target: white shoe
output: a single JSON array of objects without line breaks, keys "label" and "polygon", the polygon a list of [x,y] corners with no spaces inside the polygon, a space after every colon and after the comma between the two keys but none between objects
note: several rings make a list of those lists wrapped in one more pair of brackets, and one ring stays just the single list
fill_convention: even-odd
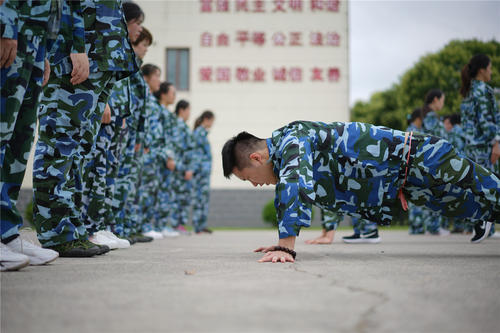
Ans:
[{"label": "white shoe", "polygon": [[439,236],[448,236],[452,233],[447,229],[440,228],[438,234],[439,232]]},{"label": "white shoe", "polygon": [[116,242],[117,244],[117,248],[119,249],[128,248],[131,246],[129,241],[125,239],[121,239],[111,232],[106,230],[102,230],[98,232],[95,234],[100,234],[105,237],[106,237],[111,240]]},{"label": "white shoe", "polygon": [[89,236],[88,240],[93,243],[99,245],[104,245],[108,246],[111,250],[119,248],[118,247],[118,242],[114,241],[103,235],[98,233],[93,234],[95,235]]},{"label": "white shoe", "polygon": [[59,253],[55,251],[50,249],[46,249],[36,245],[26,240],[22,240],[20,236],[5,245],[13,251],[27,256],[29,259],[29,265],[41,265],[49,263],[53,261],[59,257]]},{"label": "white shoe", "polygon": [[176,237],[180,236],[180,234],[179,232],[167,227],[168,228],[164,228],[161,233],[165,237]]},{"label": "white shoe", "polygon": [[20,253],[14,252],[6,245],[0,242],[0,271],[11,271],[18,270],[28,265],[29,265],[30,261],[29,257],[25,255]]},{"label": "white shoe", "polygon": [[497,231],[491,235],[490,238],[495,239],[500,239],[500,232]]},{"label": "white shoe", "polygon": [[164,238],[162,234],[162,233],[152,230],[143,234],[144,236],[151,237],[156,240]]}]

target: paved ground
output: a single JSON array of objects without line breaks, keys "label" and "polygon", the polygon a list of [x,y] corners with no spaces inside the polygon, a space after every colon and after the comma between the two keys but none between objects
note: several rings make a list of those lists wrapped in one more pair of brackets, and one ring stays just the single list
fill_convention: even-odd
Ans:
[{"label": "paved ground", "polygon": [[[433,236],[409,236],[404,232],[387,231],[382,233],[383,243],[375,245],[350,245],[339,243],[326,246],[308,246],[302,242],[318,232],[303,232],[297,245],[298,261],[294,264],[260,264],[255,261],[260,257],[250,251],[254,248],[275,243],[276,232],[256,231],[219,232],[211,236],[194,236],[136,245],[130,249],[114,251],[104,256],[88,259],[59,259],[49,266],[26,268],[19,272],[1,274],[1,333],[59,332],[347,332],[500,332],[500,240],[488,240],[478,245],[469,244],[466,236],[437,237]],[[337,234],[336,242],[346,232]]]}]

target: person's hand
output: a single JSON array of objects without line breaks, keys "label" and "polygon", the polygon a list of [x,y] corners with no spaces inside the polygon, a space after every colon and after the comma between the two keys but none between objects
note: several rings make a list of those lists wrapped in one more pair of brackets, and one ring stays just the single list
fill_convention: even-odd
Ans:
[{"label": "person's hand", "polygon": [[136,143],[134,147],[134,150],[136,153],[140,151],[141,147],[141,144],[140,143]]},{"label": "person's hand", "polygon": [[88,78],[89,74],[89,62],[88,57],[86,53],[71,53],[70,56],[73,66],[73,70],[71,74],[71,79],[70,81],[74,86],[83,82]]},{"label": "person's hand", "polygon": [[495,164],[500,157],[500,145],[498,141],[496,141],[492,148],[491,159],[492,164]]},{"label": "person's hand", "polygon": [[109,105],[107,104],[106,104],[102,118],[101,123],[104,124],[109,124],[111,121],[111,110]]},{"label": "person's hand", "polygon": [[45,86],[47,83],[49,79],[50,75],[50,64],[48,60],[49,59],[45,59],[45,63],[44,74],[43,79],[42,86]]},{"label": "person's hand", "polygon": [[17,40],[8,38],[1,38],[0,41],[0,67],[3,68],[7,68],[11,66],[15,59],[17,54]]},{"label": "person's hand", "polygon": [[327,232],[326,230],[323,230],[322,235],[316,238],[308,240],[305,241],[306,244],[314,245],[319,244],[332,244],[333,242],[334,237],[335,233],[335,230],[331,230]]},{"label": "person's hand", "polygon": [[150,150],[149,148],[144,148],[143,153],[145,154],[149,154]]},{"label": "person's hand", "polygon": [[167,167],[170,171],[174,171],[175,169],[175,163],[173,159],[169,158],[168,157],[167,163]]},{"label": "person's hand", "polygon": [[294,262],[292,255],[286,252],[280,251],[268,251],[270,252],[266,252],[266,254],[257,262],[272,262],[274,263],[279,262],[283,263],[290,262]]},{"label": "person's hand", "polygon": [[184,179],[188,181],[192,179],[193,177],[193,171],[186,171],[185,174]]},{"label": "person's hand", "polygon": [[275,246],[274,244],[273,246],[261,247],[258,248],[253,251],[255,252],[259,252],[266,253],[272,250]]}]

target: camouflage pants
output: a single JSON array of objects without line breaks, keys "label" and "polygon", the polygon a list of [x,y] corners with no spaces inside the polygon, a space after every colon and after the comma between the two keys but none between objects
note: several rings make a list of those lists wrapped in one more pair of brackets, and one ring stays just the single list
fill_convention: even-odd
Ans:
[{"label": "camouflage pants", "polygon": [[16,207],[19,192],[25,173],[27,161],[34,138],[34,132],[36,125],[36,116],[44,70],[45,45],[44,38],[37,36],[27,37],[22,34],[18,34],[18,42],[17,55],[14,62],[10,67],[1,69],[1,79],[0,83],[1,93],[0,124],[0,140],[1,148],[0,152],[1,174],[1,238],[4,239],[18,235],[18,228],[23,225],[23,220]]},{"label": "camouflage pants", "polygon": [[[322,228],[327,231],[334,230],[338,229],[338,224],[343,221],[343,215],[338,213],[325,210],[321,209]],[[355,234],[367,234],[373,231],[378,229],[377,223],[368,221],[363,219],[352,217],[352,221],[353,229]]]},{"label": "camouflage pants", "polygon": [[424,219],[423,212],[425,210],[420,207],[416,206],[410,203],[409,204],[409,234],[423,234],[425,230],[424,227]]},{"label": "camouflage pants", "polygon": [[473,221],[485,221],[500,222],[500,178],[490,171],[457,153],[450,143],[437,137],[424,137],[418,135],[414,137],[407,181],[403,191],[408,201],[420,206],[424,206],[445,216],[462,219],[469,218]]},{"label": "camouflage pants", "polygon": [[140,203],[142,227],[142,232],[149,232],[155,228],[156,220],[158,219],[157,204],[157,200],[159,185],[159,174],[157,160],[151,156],[151,152],[143,156],[143,167],[141,171],[140,194]]},{"label": "camouflage pants", "polygon": [[186,225],[189,219],[189,211],[191,207],[191,200],[192,196],[191,194],[192,186],[191,181],[186,181],[184,178],[184,172],[175,171],[172,173],[171,182],[169,188],[169,199],[172,205],[172,207],[169,213],[169,221],[174,229],[180,225]]},{"label": "camouflage pants", "polygon": [[[157,215],[155,219],[154,230],[159,231],[168,226],[168,221],[172,221],[172,226],[177,226],[170,218],[177,215],[177,206],[175,201],[178,196],[178,192],[173,187],[181,188],[183,186],[183,182],[179,180],[175,182],[173,180],[177,172],[171,172],[164,164],[160,164],[156,167],[158,168],[159,181],[157,194],[156,209]],[[164,163],[163,161],[158,163]]]},{"label": "camouflage pants", "polygon": [[210,184],[210,173],[205,173],[202,172],[195,174],[192,183],[193,183],[193,198],[192,202],[193,208],[193,225],[196,233],[206,228],[208,214],[209,212]]},{"label": "camouflage pants", "polygon": [[84,160],[88,157],[94,146],[104,108],[108,98],[109,88],[113,80],[112,72],[93,72],[85,82],[75,86],[70,83],[71,75],[56,76],[52,74],[47,85],[44,89],[41,101],[42,106],[39,111],[39,137],[36,147],[33,171],[34,203],[34,222],[37,229],[39,240],[43,246],[52,246],[78,239],[87,239],[87,232],[81,216],[82,196],[82,171]]}]

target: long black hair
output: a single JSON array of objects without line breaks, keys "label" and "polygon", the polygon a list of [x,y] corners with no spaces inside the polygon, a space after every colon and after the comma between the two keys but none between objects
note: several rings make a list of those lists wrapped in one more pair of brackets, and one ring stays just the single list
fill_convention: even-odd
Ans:
[{"label": "long black hair", "polygon": [[214,118],[215,116],[213,112],[208,110],[206,110],[196,119],[194,125],[194,129],[195,129],[200,126],[203,122],[203,121],[207,119],[209,120]]},{"label": "long black hair", "polygon": [[167,94],[172,84],[171,82],[162,82],[159,87],[159,89],[155,92],[153,94],[157,99],[159,102],[162,94]]},{"label": "long black hair", "polygon": [[127,23],[136,20],[140,22],[143,22],[145,17],[144,13],[140,7],[135,3],[130,1],[125,1],[127,2],[123,2],[122,6],[125,19]]},{"label": "long black hair", "polygon": [[427,92],[426,97],[425,95],[424,105],[421,110],[422,118],[423,120],[427,114],[432,110],[429,106],[437,96],[438,99],[442,97],[444,93],[439,89],[432,89]]},{"label": "long black hair", "polygon": [[180,111],[185,109],[189,107],[189,102],[185,100],[180,100],[176,105],[175,109],[175,113],[178,117],[180,112]]},{"label": "long black hair", "polygon": [[468,95],[470,88],[471,84],[471,80],[477,76],[479,69],[486,69],[491,62],[490,58],[486,55],[482,54],[477,54],[470,59],[469,63],[464,66],[461,72],[461,78],[462,84],[460,89],[460,93],[464,98]]}]

